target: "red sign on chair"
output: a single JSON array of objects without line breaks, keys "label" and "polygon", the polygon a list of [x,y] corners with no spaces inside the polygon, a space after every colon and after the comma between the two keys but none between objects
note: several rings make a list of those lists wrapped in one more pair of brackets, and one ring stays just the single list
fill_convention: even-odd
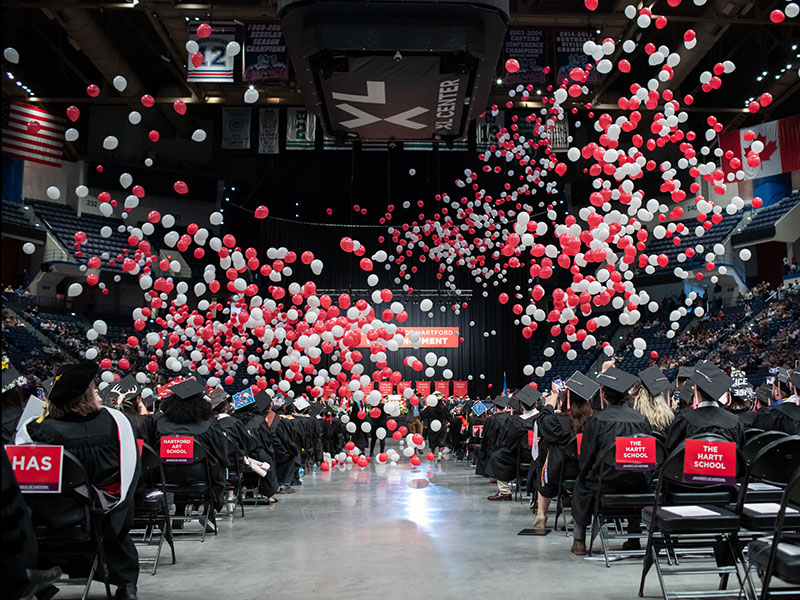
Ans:
[{"label": "red sign on chair", "polygon": [[160,445],[160,458],[162,463],[193,463],[193,452],[194,438],[190,436],[185,437],[175,436],[169,437],[162,437]]},{"label": "red sign on chair", "polygon": [[732,442],[724,442],[686,439],[685,448],[683,482],[735,485],[736,469],[736,444]]},{"label": "red sign on chair", "polygon": [[616,468],[619,470],[655,470],[656,466],[656,446],[654,437],[616,437]]},{"label": "red sign on chair", "polygon": [[473,437],[482,438],[483,436],[483,425],[473,425],[472,430]]},{"label": "red sign on chair", "polygon": [[25,493],[60,493],[61,487],[63,456],[63,446],[23,446],[8,445],[5,449],[21,491]]}]

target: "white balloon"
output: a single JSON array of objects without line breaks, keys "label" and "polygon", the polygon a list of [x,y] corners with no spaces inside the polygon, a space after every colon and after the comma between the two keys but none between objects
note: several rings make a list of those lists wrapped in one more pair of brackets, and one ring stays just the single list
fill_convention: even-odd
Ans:
[{"label": "white balloon", "polygon": [[24,253],[30,255],[34,253],[36,248],[34,244],[30,242],[25,242],[27,243],[23,244],[22,249]]},{"label": "white balloon", "polygon": [[357,427],[355,423],[349,421],[346,425],[346,430],[350,433],[354,433],[357,431]]},{"label": "white balloon", "polygon": [[192,134],[191,139],[196,142],[203,142],[207,138],[207,134],[205,130],[201,129],[196,129]]},{"label": "white balloon", "polygon": [[53,200],[57,200],[61,197],[61,193],[59,188],[55,186],[49,186],[46,191],[46,195]]},{"label": "white balloon", "polygon": [[217,225],[221,224],[223,220],[223,216],[222,213],[218,212],[213,212],[209,217],[209,222],[213,225]]},{"label": "white balloon", "polygon": [[199,47],[198,43],[194,40],[190,40],[186,42],[185,47],[187,51],[191,56],[199,51]]},{"label": "white balloon", "polygon": [[435,432],[437,432],[441,429],[442,425],[442,423],[438,420],[432,420],[430,424],[430,429]]},{"label": "white balloon", "polygon": [[98,208],[101,213],[102,214],[107,217],[111,216],[113,212],[113,208],[110,202],[104,202],[100,203]]},{"label": "white balloon", "polygon": [[69,142],[73,142],[79,139],[79,133],[77,129],[73,128],[70,128],[65,131],[65,140]]},{"label": "white balloon", "polygon": [[377,438],[379,439],[383,439],[385,438],[387,433],[385,429],[382,427],[380,427],[376,429],[375,433]]},{"label": "white balloon", "polygon": [[76,196],[80,198],[84,198],[88,195],[89,191],[87,187],[83,185],[80,185],[76,187],[75,192]]},{"label": "white balloon", "polygon": [[248,88],[244,94],[244,102],[248,104],[252,104],[257,102],[259,98],[259,92],[254,88]]},{"label": "white balloon", "polygon": [[101,335],[106,335],[107,331],[107,325],[105,321],[101,320],[96,320],[93,324],[93,328]]},{"label": "white balloon", "polygon": [[3,55],[4,59],[13,64],[19,64],[19,54],[17,50],[12,47],[8,47],[4,49]]},{"label": "white balloon", "polygon": [[75,297],[81,294],[83,290],[81,283],[72,283],[68,289],[68,297]]},{"label": "white balloon", "polygon": [[152,158],[148,157],[144,159],[144,162],[145,166],[149,167],[153,165],[153,161]]},{"label": "white balloon", "polygon": [[236,56],[241,52],[241,47],[239,43],[235,41],[232,41],[227,44],[226,49],[226,55],[232,57]]},{"label": "white balloon", "polygon": [[371,425],[368,421],[363,421],[360,428],[364,433],[370,433],[371,431]]},{"label": "white balloon", "polygon": [[137,111],[131,111],[128,116],[128,119],[130,123],[134,125],[138,125],[141,122],[142,118],[141,114]]},{"label": "white balloon", "polygon": [[117,91],[122,92],[126,89],[128,83],[126,78],[120,75],[113,77],[112,83],[114,87]]},{"label": "white balloon", "polygon": [[746,248],[743,248],[739,253],[739,258],[743,261],[748,261],[752,256],[752,254],[750,250]]},{"label": "white balloon", "polygon": [[87,350],[85,354],[85,358],[89,360],[94,360],[98,355],[98,349],[93,347],[88,349]]},{"label": "white balloon", "polygon": [[114,136],[107,136],[103,142],[103,148],[107,150],[113,150],[117,148],[119,143],[118,139]]}]

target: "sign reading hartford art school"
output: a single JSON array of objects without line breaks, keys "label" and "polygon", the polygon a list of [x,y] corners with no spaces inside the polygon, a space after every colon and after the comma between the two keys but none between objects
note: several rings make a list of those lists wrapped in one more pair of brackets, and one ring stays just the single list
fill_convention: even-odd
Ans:
[{"label": "sign reading hartford art school", "polygon": [[[411,332],[418,332],[420,336],[420,348],[457,348],[459,343],[459,327],[404,327],[405,335],[404,342],[398,347],[403,348],[413,348],[409,338]],[[370,345],[365,335],[362,333],[361,341],[358,345],[359,348],[366,348]]]}]

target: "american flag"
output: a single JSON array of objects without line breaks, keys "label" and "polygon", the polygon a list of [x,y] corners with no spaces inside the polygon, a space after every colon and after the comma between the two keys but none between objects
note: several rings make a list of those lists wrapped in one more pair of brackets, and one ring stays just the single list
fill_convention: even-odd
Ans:
[{"label": "american flag", "polygon": [[[2,109],[2,155],[12,157],[52,166],[61,167],[61,163],[65,126],[65,120],[50,113],[38,107],[27,104],[12,102],[4,99]],[[34,132],[35,124],[31,130],[29,124],[36,121],[40,127]]]}]

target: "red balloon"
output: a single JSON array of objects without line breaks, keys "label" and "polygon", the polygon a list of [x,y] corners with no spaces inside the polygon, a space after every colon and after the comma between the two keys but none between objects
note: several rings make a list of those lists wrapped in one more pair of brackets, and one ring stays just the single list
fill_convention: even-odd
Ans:
[{"label": "red balloon", "polygon": [[421,463],[421,459],[417,456],[412,456],[410,461],[413,466],[419,466]]},{"label": "red balloon", "polygon": [[585,7],[589,10],[592,11],[596,10],[598,7],[598,0],[584,0]]},{"label": "red balloon", "polygon": [[73,122],[77,121],[80,116],[80,110],[75,106],[69,106],[66,111],[67,117]]},{"label": "red balloon", "polygon": [[194,67],[198,68],[203,64],[205,60],[203,54],[199,52],[195,52],[191,57],[191,61]]},{"label": "red balloon", "polygon": [[422,434],[416,433],[417,434],[413,434],[412,439],[413,443],[418,446],[422,445],[424,441]]},{"label": "red balloon", "polygon": [[513,58],[508,58],[505,63],[505,69],[510,73],[515,73],[520,70],[520,65],[518,61]]},{"label": "red balloon", "polygon": [[29,134],[34,135],[42,128],[41,123],[35,120],[32,120],[27,123],[27,130]]},{"label": "red balloon", "polygon": [[393,419],[389,419],[386,424],[386,428],[390,431],[394,431],[397,427],[397,422]]},{"label": "red balloon", "polygon": [[155,102],[154,103],[154,99],[150,94],[146,94],[141,97],[141,104],[146,107],[149,108],[153,106]]},{"label": "red balloon", "polygon": [[185,115],[187,108],[186,104],[182,100],[178,100],[173,103],[173,108],[175,112],[181,115]]},{"label": "red balloon", "polygon": [[151,130],[148,135],[149,139],[153,142],[158,142],[159,138],[160,140],[160,135],[158,131],[156,130]]},{"label": "red balloon", "polygon": [[426,459],[432,462],[433,461],[435,460],[435,456],[433,452],[428,452],[426,455]]},{"label": "red balloon", "polygon": [[206,23],[203,23],[198,26],[197,31],[197,36],[200,38],[205,38],[210,36],[212,32],[212,29],[210,25]]},{"label": "red balloon", "polygon": [[268,216],[269,212],[268,208],[266,206],[260,205],[255,210],[254,214],[255,218],[260,219],[264,219]]},{"label": "red balloon", "polygon": [[96,97],[100,94],[100,90],[98,86],[94,84],[90,84],[86,89],[87,93],[90,97]]},{"label": "red balloon", "polygon": [[326,472],[330,470],[330,465],[327,461],[323,461],[320,465],[320,469],[323,471],[327,471]]},{"label": "red balloon", "polygon": [[174,190],[179,194],[184,194],[188,193],[188,187],[186,183],[182,181],[179,180],[174,183]]}]

